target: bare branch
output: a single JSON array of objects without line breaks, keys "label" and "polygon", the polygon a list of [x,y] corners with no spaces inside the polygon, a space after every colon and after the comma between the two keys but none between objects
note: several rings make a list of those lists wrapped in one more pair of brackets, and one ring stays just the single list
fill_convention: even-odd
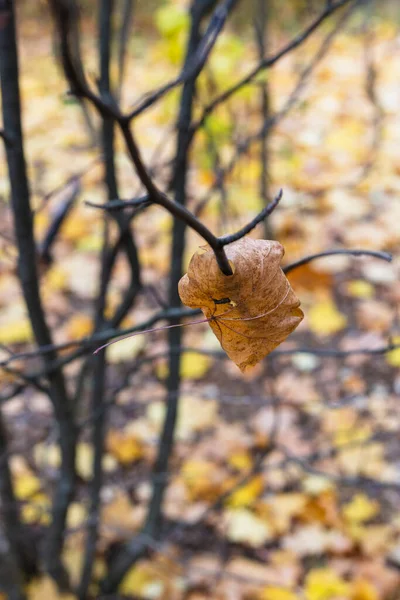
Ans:
[{"label": "bare branch", "polygon": [[[14,218],[15,235],[18,247],[18,266],[20,281],[24,299],[37,346],[53,346],[52,336],[46,320],[38,283],[36,256],[30,193],[24,153],[24,144],[21,121],[21,105],[19,85],[19,71],[14,10],[14,2],[7,2],[7,18],[3,19],[0,40],[0,74],[3,118],[6,134],[12,136],[13,141],[12,145],[6,144],[6,153],[11,189],[11,202]],[[48,571],[66,590],[69,586],[68,576],[61,559],[63,536],[68,507],[73,493],[75,469],[75,429],[70,400],[62,371],[58,368],[49,377],[49,395],[59,424],[61,455],[62,459],[59,477],[53,499],[53,516],[46,542],[46,566]],[[58,358],[54,350],[45,355],[45,362],[47,367]]]},{"label": "bare branch", "polygon": [[370,256],[375,258],[389,262],[392,262],[392,257],[389,253],[377,251],[365,250],[339,249],[337,250],[331,250],[307,256],[297,261],[285,266],[283,270],[285,274],[314,260],[324,257],[336,255],[367,256]]},{"label": "bare branch", "polygon": [[151,205],[148,195],[147,195],[129,200],[112,200],[108,202],[103,204],[97,203],[90,201],[85,201],[85,205],[95,208],[106,210],[111,212],[117,210],[134,207],[132,208],[142,207],[147,205]]},{"label": "bare branch", "polygon": [[246,85],[252,82],[253,80],[261,71],[274,65],[284,56],[301,45],[325,20],[337,10],[353,0],[338,0],[338,2],[332,3],[302,32],[272,57],[268,57],[261,61],[244,77],[231,87],[214,99],[204,110],[200,118],[192,125],[192,132],[201,127],[208,115],[215,110],[215,108],[227,100]]},{"label": "bare branch", "polygon": [[121,15],[121,20],[118,38],[118,75],[117,94],[117,98],[120,99],[122,91],[122,87],[125,71],[126,56],[129,37],[131,30],[133,15],[135,4],[134,0],[124,0]]},{"label": "bare branch", "polygon": [[22,529],[17,502],[14,492],[12,476],[8,460],[7,449],[7,438],[2,416],[0,412],[0,498],[2,505],[3,518],[5,538],[5,543],[0,551],[0,581],[1,589],[7,593],[7,597],[13,600],[25,600],[26,597],[23,591],[23,558],[17,541],[22,539]]},{"label": "bare branch", "polygon": [[224,246],[232,243],[242,238],[249,233],[260,223],[268,216],[270,215],[277,206],[282,197],[283,191],[281,189],[275,198],[249,223],[241,229],[235,233],[230,235],[226,235],[219,238],[220,243]]},{"label": "bare branch", "polygon": [[[36,351],[18,353],[0,361],[0,367],[7,365],[16,360],[23,359],[32,359],[45,354],[78,346],[78,358],[91,349],[94,350],[99,343],[105,342],[110,339],[149,328],[159,321],[164,319],[168,320],[189,317],[200,314],[199,310],[182,308],[174,309],[171,308],[157,313],[145,321],[133,327],[119,330],[112,328],[107,329],[98,332],[89,337],[85,337],[59,344],[55,344],[40,346]],[[68,357],[63,357],[59,360],[66,364],[65,361],[69,362]],[[51,370],[55,369],[55,365],[51,365]]]},{"label": "bare branch", "polygon": [[130,120],[136,117],[163,97],[167,93],[179,85],[183,84],[197,77],[203,68],[222,30],[228,16],[239,0],[225,0],[224,4],[216,8],[212,16],[208,27],[195,54],[191,59],[189,63],[185,65],[180,75],[175,79],[156,90],[147,94],[141,103],[126,116]]},{"label": "bare branch", "polygon": [[66,187],[66,196],[57,208],[56,212],[47,230],[43,240],[39,248],[39,256],[47,263],[51,263],[52,259],[52,247],[60,231],[63,224],[70,213],[81,190],[80,179],[72,179],[68,185],[69,189]]},{"label": "bare branch", "polygon": [[323,40],[319,48],[306,66],[299,75],[297,80],[283,107],[274,113],[268,114],[261,127],[256,132],[241,140],[237,143],[235,153],[226,166],[219,169],[218,177],[216,178],[209,191],[199,202],[193,212],[198,217],[201,212],[206,205],[212,192],[220,187],[223,180],[234,168],[243,155],[247,153],[253,144],[260,141],[262,145],[266,135],[283,120],[296,103],[310,76],[315,68],[326,54],[330,47],[335,37],[339,32],[346,21],[349,17],[360,0],[355,0],[355,4],[350,6],[347,11],[343,14],[334,27]]}]

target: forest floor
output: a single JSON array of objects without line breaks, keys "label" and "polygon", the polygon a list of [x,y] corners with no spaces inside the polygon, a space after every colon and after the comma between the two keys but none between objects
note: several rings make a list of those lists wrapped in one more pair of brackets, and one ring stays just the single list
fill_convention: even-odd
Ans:
[{"label": "forest floor", "polygon": [[[120,594],[133,598],[243,600],[400,600],[400,349],[381,354],[324,357],[323,350],[372,350],[399,341],[400,245],[400,37],[391,24],[377,21],[367,44],[376,72],[376,96],[373,103],[366,90],[366,45],[363,35],[341,33],[311,75],[290,112],[274,128],[269,139],[271,189],[283,188],[283,201],[270,220],[274,236],[284,245],[286,262],[333,247],[389,251],[393,262],[343,256],[320,259],[288,276],[302,304],[306,319],[279,349],[312,348],[323,352],[275,353],[245,375],[223,355],[207,323],[184,328],[184,346],[195,350],[184,354],[179,418],[165,504],[165,538],[154,546],[154,556],[133,566],[120,586]],[[66,87],[53,56],[50,32],[44,23],[40,42],[33,23],[22,23],[21,67],[25,136],[35,218],[35,231],[39,245],[66,193],[65,181],[79,175],[81,192],[54,245],[52,264],[41,264],[41,286],[49,323],[59,344],[90,334],[103,233],[102,214],[84,203],[105,199],[98,151],[91,145],[79,105],[65,96]],[[140,530],[151,492],[151,469],[165,412],[166,333],[155,332],[116,343],[108,349],[107,390],[108,409],[100,536],[94,574],[100,579],[115,548]],[[2,406],[10,436],[10,462],[24,522],[30,524],[37,539],[48,524],[51,492],[60,462],[52,407],[44,394],[29,388]],[[144,267],[145,290],[122,326],[127,327],[147,319],[158,307],[153,291],[166,298],[171,218],[154,206],[136,217],[133,226]],[[0,343],[16,352],[34,348],[16,275],[7,179],[3,169],[0,180],[1,213]],[[214,191],[201,217],[218,233],[231,232],[259,210],[257,155],[249,153],[227,179],[228,199],[223,203]],[[81,431],[77,457],[78,491],[69,511],[65,558],[73,579],[79,578],[88,512],[88,485],[92,477],[91,416],[84,389],[79,408]],[[157,38],[147,50],[142,39],[133,47],[124,87],[125,104],[174,75],[177,48]],[[173,94],[138,120],[136,132],[146,159],[157,169],[160,183],[165,182],[174,139],[171,131],[178,95]],[[275,67],[268,80],[274,111],[284,107],[302,67],[321,45],[322,33]],[[243,93],[234,131],[227,126],[227,111],[218,111],[212,124],[223,159],[230,162],[230,138],[250,135],[259,125],[254,99]],[[214,179],[204,135],[194,156],[190,179],[191,208],[208,195]],[[252,57],[233,35],[224,39],[220,48],[228,74],[225,84],[247,69]],[[133,197],[140,189],[118,138],[116,159],[122,198]],[[116,306],[130,274],[122,259],[118,263],[108,299],[109,309]],[[53,585],[45,575],[29,583],[29,600],[57,598]],[[87,34],[88,73],[96,72],[91,37]],[[187,261],[199,245],[199,238],[190,232],[186,252]],[[5,394],[15,377],[4,372],[1,387]],[[71,383],[79,370],[77,362],[66,368]],[[90,591],[96,598],[99,590],[94,583]]]}]

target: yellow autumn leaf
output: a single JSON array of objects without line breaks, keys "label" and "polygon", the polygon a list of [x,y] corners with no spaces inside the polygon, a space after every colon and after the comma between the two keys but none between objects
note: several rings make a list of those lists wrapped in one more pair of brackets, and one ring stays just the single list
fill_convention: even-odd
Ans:
[{"label": "yellow autumn leaf", "polygon": [[[181,398],[175,434],[176,438],[180,440],[189,440],[195,433],[214,426],[218,413],[218,403],[214,400],[207,400],[183,394]],[[152,425],[159,431],[164,423],[166,410],[166,406],[164,402],[158,401],[150,404],[147,411],[147,416]]]},{"label": "yellow autumn leaf", "polygon": [[249,510],[245,508],[237,508],[226,511],[227,525],[226,534],[228,539],[235,543],[244,543],[256,548],[262,546],[273,538],[273,531],[267,522],[259,517]]},{"label": "yellow autumn leaf", "polygon": [[116,343],[111,345],[107,350],[107,357],[109,362],[113,363],[117,363],[132,360],[142,351],[146,343],[145,335],[137,335],[139,336],[128,337],[124,339],[120,340]]},{"label": "yellow autumn leaf", "polygon": [[45,283],[46,289],[49,289],[53,291],[58,291],[63,290],[67,287],[68,281],[67,275],[61,267],[57,265],[53,265],[48,270],[45,275]]},{"label": "yellow autumn leaf", "polygon": [[334,437],[334,442],[336,446],[347,446],[351,444],[361,443],[366,441],[371,435],[371,428],[369,424],[363,424],[358,427],[350,426],[337,431]]},{"label": "yellow autumn leaf", "polygon": [[373,297],[374,293],[374,288],[369,282],[362,280],[354,280],[347,283],[347,293],[353,297],[365,299],[369,299]]},{"label": "yellow autumn leaf", "polygon": [[299,597],[293,592],[283,587],[273,586],[267,586],[263,588],[257,596],[257,600],[298,600]]},{"label": "yellow autumn leaf", "polygon": [[174,578],[177,574],[176,566],[166,557],[156,557],[152,562],[141,562],[131,568],[127,573],[119,586],[118,590],[120,593],[129,597],[138,597],[159,599],[164,598],[173,598],[180,597]]},{"label": "yellow autumn leaf", "polygon": [[91,479],[93,471],[93,449],[91,445],[85,442],[82,442],[77,445],[76,454],[76,470],[79,476],[83,479],[87,481]]},{"label": "yellow autumn leaf", "polygon": [[[294,518],[302,516],[307,509],[307,497],[305,494],[296,492],[285,493],[275,494],[271,497],[267,499],[267,508],[275,530],[281,534],[288,531]],[[260,510],[259,504],[257,506],[258,510]]]},{"label": "yellow autumn leaf", "polygon": [[49,525],[51,521],[51,502],[47,495],[41,492],[39,492],[29,499],[29,501],[23,504],[21,508],[21,519],[24,523],[33,524],[39,524],[43,526]]},{"label": "yellow autumn leaf", "polygon": [[393,526],[386,524],[373,525],[369,524],[364,526],[359,526],[358,535],[358,543],[360,546],[362,553],[367,556],[383,556],[387,551],[391,544],[391,540],[393,539]]},{"label": "yellow autumn leaf", "polygon": [[88,315],[78,313],[73,315],[69,320],[66,326],[66,333],[69,339],[75,340],[74,339],[88,336],[92,332],[93,328],[93,322],[92,318]]},{"label": "yellow autumn leaf", "polygon": [[252,466],[253,462],[249,452],[245,450],[241,450],[233,453],[228,457],[228,462],[230,466],[238,471],[243,471],[250,470]]},{"label": "yellow autumn leaf", "polygon": [[342,125],[341,127],[333,128],[324,141],[324,145],[327,150],[333,154],[339,152],[354,160],[361,158],[365,152],[365,145],[361,141],[365,135],[366,131],[365,128],[361,122],[348,118]]},{"label": "yellow autumn leaf", "polygon": [[379,479],[385,468],[384,449],[382,444],[378,443],[365,443],[358,446],[351,447],[343,447],[338,454],[338,465],[344,474],[353,476],[362,475]]},{"label": "yellow autumn leaf", "polygon": [[63,561],[68,571],[69,576],[70,580],[72,586],[78,586],[82,569],[84,557],[84,548],[73,542],[73,536],[68,539],[70,539],[70,543],[68,545],[68,541],[63,551],[62,556]]},{"label": "yellow autumn leaf", "polygon": [[67,527],[72,529],[80,526],[86,521],[87,515],[87,510],[85,506],[81,503],[77,502],[72,502],[69,507],[68,511],[67,520]]},{"label": "yellow autumn leaf", "polygon": [[[77,443],[76,456],[76,471],[79,476],[86,481],[88,481],[92,478],[93,472],[93,455],[94,457],[93,447],[89,443],[83,442]],[[104,454],[102,458],[102,466],[104,471],[109,472],[115,470],[116,464],[114,458],[108,454]]]},{"label": "yellow autumn leaf", "polygon": [[39,211],[34,214],[34,225],[35,237],[40,240],[49,227],[50,219],[49,215],[43,211]]},{"label": "yellow autumn leaf", "polygon": [[[181,363],[180,374],[182,379],[201,379],[207,372],[211,364],[211,357],[194,352],[185,352],[182,357]],[[167,378],[168,374],[168,368],[167,363],[163,362],[158,364],[156,370],[157,376],[161,379]]]},{"label": "yellow autumn leaf", "polygon": [[136,565],[129,570],[123,579],[118,589],[120,593],[125,595],[138,594],[142,595],[147,586],[151,583],[152,575],[147,566],[139,564],[140,565]]},{"label": "yellow autumn leaf", "polygon": [[380,507],[378,502],[369,498],[364,494],[360,493],[355,495],[350,502],[343,507],[342,512],[345,519],[352,523],[362,523],[371,519],[379,513]]},{"label": "yellow autumn leaf", "polygon": [[305,581],[305,596],[307,600],[336,600],[336,598],[349,598],[350,590],[350,586],[330,568],[320,568],[311,570],[307,575]]},{"label": "yellow autumn leaf", "polygon": [[72,243],[81,243],[85,236],[87,236],[90,232],[93,221],[93,217],[89,220],[86,216],[86,219],[83,215],[76,212],[73,216],[67,219],[63,225],[62,230],[62,238]]},{"label": "yellow autumn leaf", "polygon": [[309,327],[311,331],[317,335],[324,336],[335,334],[346,326],[347,322],[347,317],[339,311],[332,300],[328,299],[329,300],[324,300],[313,305],[310,309],[308,313]]},{"label": "yellow autumn leaf", "polygon": [[114,456],[117,461],[124,465],[132,464],[143,457],[143,445],[138,439],[131,434],[130,435],[115,430],[108,433],[106,445],[108,450],[112,456]]},{"label": "yellow autumn leaf", "polygon": [[0,343],[5,345],[22,343],[30,341],[32,338],[32,330],[31,326],[29,322],[25,317],[16,321],[14,321],[0,325]]},{"label": "yellow autumn leaf", "polygon": [[158,9],[155,14],[155,23],[158,30],[161,34],[167,37],[175,36],[188,27],[189,23],[189,16],[187,12],[183,7],[171,3]]},{"label": "yellow autumn leaf", "polygon": [[37,443],[33,450],[33,457],[36,464],[40,469],[47,468],[58,469],[61,463],[61,458],[60,447],[55,444],[46,444],[42,442]]},{"label": "yellow autumn leaf", "polygon": [[20,500],[27,500],[40,491],[41,485],[40,480],[29,470],[24,471],[26,472],[19,473],[16,475],[14,483],[14,492],[16,497]]},{"label": "yellow autumn leaf", "polygon": [[56,585],[53,581],[48,575],[39,579],[36,579],[30,583],[27,587],[27,595],[30,600],[75,600],[75,595],[66,593],[64,594],[59,591]]},{"label": "yellow autumn leaf", "polygon": [[221,477],[221,470],[213,463],[209,461],[198,459],[187,459],[182,467],[180,474],[185,484],[191,500],[213,500],[222,492],[223,477]]},{"label": "yellow autumn leaf", "polygon": [[301,485],[303,490],[309,495],[314,496],[318,496],[322,493],[332,489],[333,485],[332,480],[331,482],[327,476],[319,475],[308,475],[302,480]]},{"label": "yellow autumn leaf", "polygon": [[[400,347],[386,353],[386,360],[388,364],[394,367],[400,367]],[[392,338],[392,343],[396,345],[400,345],[400,336],[396,336]]]},{"label": "yellow autumn leaf", "polygon": [[264,489],[264,485],[262,477],[260,475],[256,475],[250,479],[247,483],[242,486],[229,496],[227,503],[228,506],[234,508],[247,507],[253,503],[260,495]]},{"label": "yellow autumn leaf", "polygon": [[351,600],[379,600],[380,597],[375,587],[369,582],[364,579],[358,579],[352,584],[351,595]]},{"label": "yellow autumn leaf", "polygon": [[103,525],[108,531],[113,532],[121,531],[121,527],[125,533],[132,533],[140,527],[142,521],[143,515],[138,514],[137,507],[135,507],[128,495],[128,494],[120,490],[118,490],[110,502],[105,503],[102,507],[101,516],[101,521]]},{"label": "yellow autumn leaf", "polygon": [[78,241],[76,245],[77,250],[84,252],[84,251],[89,252],[96,252],[101,250],[103,243],[103,236],[98,233],[89,234],[82,238],[82,240]]}]

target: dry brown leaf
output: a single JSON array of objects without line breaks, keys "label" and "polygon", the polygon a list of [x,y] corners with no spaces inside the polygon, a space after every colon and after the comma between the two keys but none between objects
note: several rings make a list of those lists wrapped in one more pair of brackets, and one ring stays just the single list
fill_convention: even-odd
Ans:
[{"label": "dry brown leaf", "polygon": [[303,313],[299,307],[300,303],[292,289],[280,266],[284,251],[282,245],[274,241],[252,239],[247,237],[227,246],[226,253],[234,272],[232,276],[224,276],[219,269],[213,251],[207,246],[204,252],[196,252],[190,261],[188,272],[179,282],[179,293],[183,303],[193,308],[201,308],[222,347],[242,371],[255,365],[281,343],[299,324],[303,318]]}]

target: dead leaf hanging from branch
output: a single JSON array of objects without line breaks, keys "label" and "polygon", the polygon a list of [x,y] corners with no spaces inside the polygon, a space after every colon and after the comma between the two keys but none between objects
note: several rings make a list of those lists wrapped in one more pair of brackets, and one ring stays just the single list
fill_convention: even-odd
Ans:
[{"label": "dead leaf hanging from branch", "polygon": [[206,245],[203,252],[196,252],[190,262],[187,274],[179,282],[179,293],[183,304],[193,308],[201,308],[222,347],[242,371],[255,365],[281,343],[299,324],[303,318],[303,313],[299,306],[300,304],[280,266],[284,251],[282,245],[274,241],[256,240],[246,237],[226,247],[226,253],[234,274],[228,277],[221,273],[213,251]]}]

